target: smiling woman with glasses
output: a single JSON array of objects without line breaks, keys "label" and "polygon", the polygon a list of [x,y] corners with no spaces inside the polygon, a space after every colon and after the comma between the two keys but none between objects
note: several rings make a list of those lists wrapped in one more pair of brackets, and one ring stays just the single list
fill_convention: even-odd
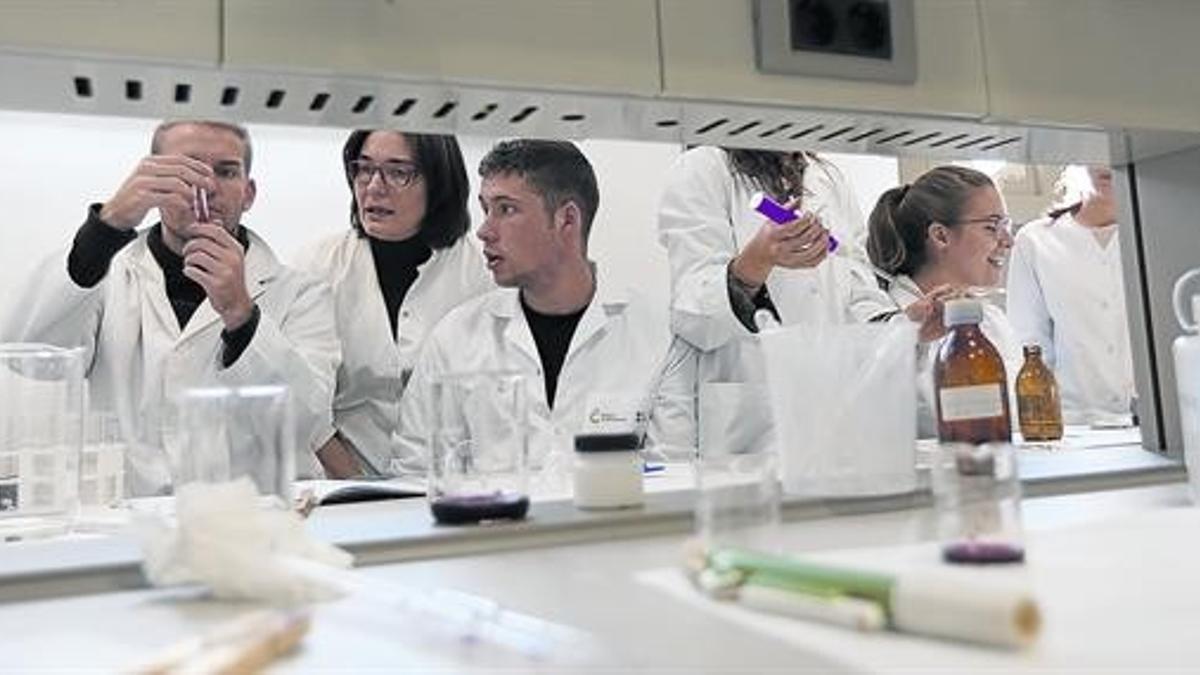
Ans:
[{"label": "smiling woman with glasses", "polygon": [[429,330],[453,307],[494,287],[482,254],[469,236],[470,220],[467,205],[469,184],[459,145],[454,136],[404,133],[391,130],[356,130],[349,136],[343,148],[343,167],[351,194],[349,230],[317,242],[300,257],[299,266],[327,281],[333,289],[343,356],[338,375],[331,422],[324,431],[322,456],[327,473],[335,477],[384,474],[393,450],[400,398],[417,353]]},{"label": "smiling woman with glasses", "polygon": [[[888,190],[879,199],[869,219],[867,250],[882,288],[890,295],[895,307],[890,314],[899,320],[906,316],[920,324],[922,351],[919,359],[921,400],[920,435],[930,435],[933,431],[931,367],[936,349],[946,331],[943,322],[944,301],[966,295],[991,296],[1001,283],[1013,244],[1012,223],[1001,195],[989,176],[973,169],[950,165],[933,168],[911,183]],[[1003,309],[984,299],[983,330],[1004,358],[1010,384],[1021,365],[1020,350]]]}]

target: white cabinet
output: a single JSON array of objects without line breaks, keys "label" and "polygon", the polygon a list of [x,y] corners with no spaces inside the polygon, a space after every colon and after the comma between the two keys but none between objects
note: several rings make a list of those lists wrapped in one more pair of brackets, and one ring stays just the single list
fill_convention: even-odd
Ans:
[{"label": "white cabinet", "polygon": [[216,0],[1,0],[0,5],[0,47],[64,54],[87,54],[217,64],[220,51],[220,1]]},{"label": "white cabinet", "polygon": [[661,0],[664,86],[666,95],[710,99],[751,101],[854,110],[982,116],[986,109],[976,3],[969,0],[915,0],[917,78],[914,84],[896,84],[759,73],[755,65],[751,2],[747,0]]},{"label": "white cabinet", "polygon": [[1200,129],[1200,85],[1195,71],[1200,60],[1200,2],[1190,0],[981,0],[988,85],[993,117],[1020,122],[1050,122],[1195,131]]},{"label": "white cabinet", "polygon": [[320,70],[341,74],[382,75],[464,83],[480,83],[653,95],[660,89],[655,0],[309,0],[225,0],[225,56],[227,65]]}]

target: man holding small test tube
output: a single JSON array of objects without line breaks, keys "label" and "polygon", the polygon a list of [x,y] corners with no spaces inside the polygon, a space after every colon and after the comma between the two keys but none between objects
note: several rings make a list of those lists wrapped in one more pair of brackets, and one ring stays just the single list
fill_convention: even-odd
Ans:
[{"label": "man holding small test tube", "polygon": [[[160,493],[171,485],[167,462],[174,436],[163,432],[163,420],[172,398],[189,386],[283,384],[290,388],[296,423],[297,470],[303,475],[320,472],[312,449],[318,445],[316,420],[329,417],[335,370],[340,358],[329,288],[282,266],[266,244],[240,221],[256,197],[256,186],[249,173],[253,156],[248,132],[238,125],[212,121],[173,121],[158,125],[150,150],[106,203],[91,205],[68,253],[53,255],[31,281],[22,308],[3,325],[3,340],[47,342],[67,347],[83,345],[93,409],[116,411],[130,445],[126,483],[132,495]],[[150,210],[158,209],[162,221],[147,229],[136,230]]]}]

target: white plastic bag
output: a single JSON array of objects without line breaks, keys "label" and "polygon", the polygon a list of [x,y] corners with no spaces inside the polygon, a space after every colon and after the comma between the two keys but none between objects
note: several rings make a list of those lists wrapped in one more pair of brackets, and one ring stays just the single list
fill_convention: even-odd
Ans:
[{"label": "white plastic bag", "polygon": [[839,496],[893,494],[915,490],[916,388],[915,358],[917,326],[907,321],[881,324],[794,326],[764,332],[761,336],[776,434],[780,449],[784,492],[800,496]]}]

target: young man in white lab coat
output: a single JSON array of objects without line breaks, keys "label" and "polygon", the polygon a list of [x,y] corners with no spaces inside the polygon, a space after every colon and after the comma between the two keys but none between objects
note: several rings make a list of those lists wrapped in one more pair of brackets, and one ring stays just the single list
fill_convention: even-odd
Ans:
[{"label": "young man in white lab coat", "polygon": [[[115,410],[130,444],[126,477],[127,493],[136,496],[166,492],[171,484],[169,457],[178,452],[178,437],[163,428],[173,398],[190,386],[284,384],[290,388],[296,423],[297,471],[302,475],[320,474],[313,449],[323,440],[314,436],[328,424],[335,372],[340,356],[328,286],[281,266],[267,245],[240,221],[255,199],[256,185],[249,176],[252,154],[249,136],[242,127],[221,122],[181,121],[161,124],[154,134],[150,155],[142,160],[106,203],[93,204],[68,253],[52,255],[30,282],[22,308],[3,325],[3,339],[85,347],[91,410]],[[135,230],[151,209],[158,209],[162,222],[141,231]]]},{"label": "young man in white lab coat", "polygon": [[598,410],[626,416],[633,407],[644,413],[652,408],[649,436],[660,448],[688,446],[691,432],[690,391],[674,391],[672,384],[691,380],[675,375],[688,361],[677,357],[672,368],[666,366],[671,343],[666,308],[654,307],[624,281],[607,277],[603,269],[588,259],[587,239],[600,200],[592,166],[572,142],[518,139],[499,143],[481,162],[480,202],[486,219],[476,234],[483,243],[487,266],[500,288],[463,304],[445,317],[433,331],[419,357],[401,409],[401,455],[395,464],[399,472],[421,472],[427,464],[427,437],[433,409],[432,383],[443,374],[516,369],[528,373],[528,397],[532,429],[531,454],[534,463],[551,473],[566,471],[574,436],[586,428],[586,419]]}]

